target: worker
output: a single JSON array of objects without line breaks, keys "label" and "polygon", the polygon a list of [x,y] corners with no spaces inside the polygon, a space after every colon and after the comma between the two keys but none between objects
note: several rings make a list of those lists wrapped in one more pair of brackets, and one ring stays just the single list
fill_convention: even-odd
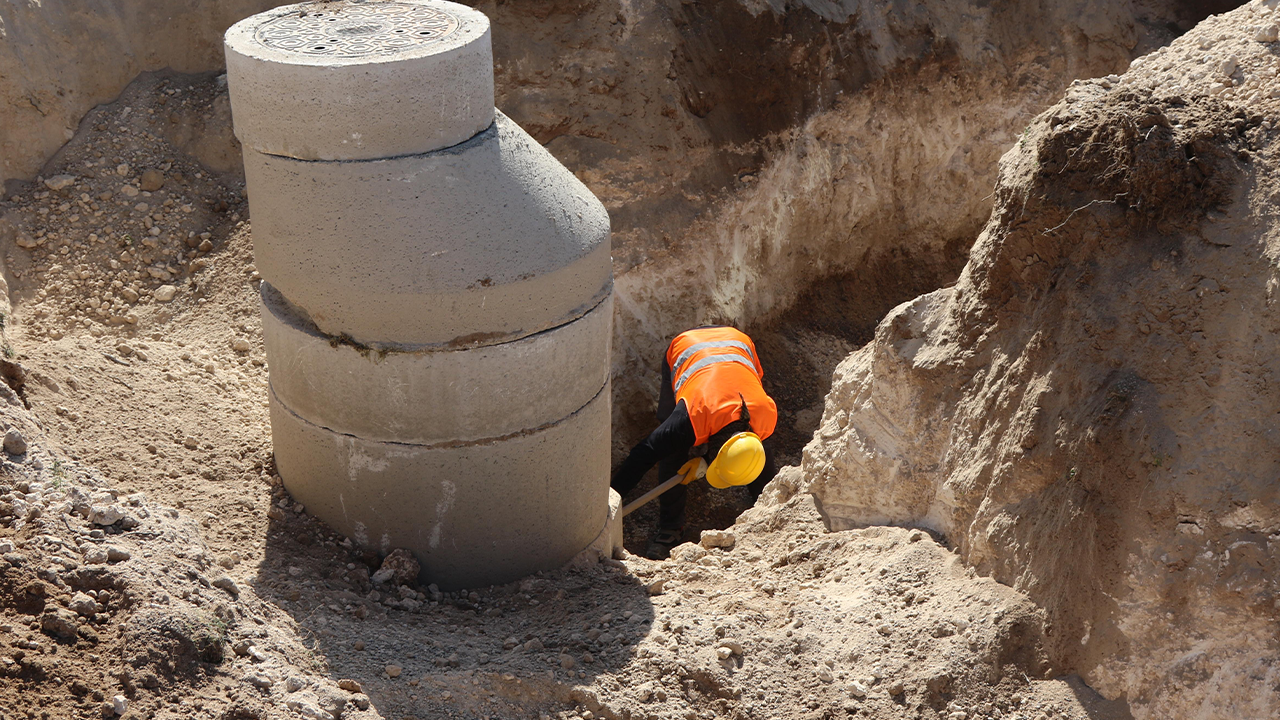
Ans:
[{"label": "worker", "polygon": [[[672,340],[666,352],[657,411],[659,426],[633,448],[612,476],[611,486],[625,497],[656,462],[659,466],[661,480],[674,476],[690,458],[703,457],[708,464],[707,482],[718,488],[747,485],[753,503],[776,471],[771,453],[761,443],[773,433],[777,418],[777,405],[762,388],[763,371],[753,341],[744,333],[727,326],[706,326],[683,332]],[[680,483],[660,496],[658,528],[644,555],[652,559],[667,559],[672,548],[682,540],[688,488]]]}]

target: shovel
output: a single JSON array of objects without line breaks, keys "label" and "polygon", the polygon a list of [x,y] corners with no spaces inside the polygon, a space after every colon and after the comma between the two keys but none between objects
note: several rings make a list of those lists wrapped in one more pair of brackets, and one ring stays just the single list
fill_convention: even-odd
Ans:
[{"label": "shovel", "polygon": [[704,477],[708,466],[704,458],[694,458],[685,463],[680,469],[678,473],[652,489],[622,509],[621,514],[624,517],[652,500],[678,484],[687,484]]}]

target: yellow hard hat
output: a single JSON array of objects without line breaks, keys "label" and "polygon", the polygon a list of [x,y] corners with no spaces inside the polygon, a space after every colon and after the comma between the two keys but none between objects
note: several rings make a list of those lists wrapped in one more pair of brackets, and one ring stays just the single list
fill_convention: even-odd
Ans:
[{"label": "yellow hard hat", "polygon": [[751,432],[741,432],[730,437],[723,445],[706,471],[706,480],[711,486],[722,489],[734,486],[748,485],[759,476],[765,465],[765,452],[759,436]]}]

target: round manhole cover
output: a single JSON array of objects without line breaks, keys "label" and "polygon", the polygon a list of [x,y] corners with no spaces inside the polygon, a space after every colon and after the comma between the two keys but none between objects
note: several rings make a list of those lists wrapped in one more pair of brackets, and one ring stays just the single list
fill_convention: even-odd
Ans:
[{"label": "round manhole cover", "polygon": [[328,8],[320,7],[314,10],[294,12],[266,22],[257,29],[255,37],[263,45],[274,49],[308,55],[342,57],[363,57],[397,53],[450,36],[459,29],[460,21],[453,15],[440,9],[412,3],[380,2],[364,4],[345,3]]}]

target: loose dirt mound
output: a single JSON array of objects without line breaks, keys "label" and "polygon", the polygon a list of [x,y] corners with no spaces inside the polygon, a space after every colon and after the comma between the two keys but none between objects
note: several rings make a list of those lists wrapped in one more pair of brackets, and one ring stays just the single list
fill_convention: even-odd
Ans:
[{"label": "loose dirt mound", "polygon": [[1125,695],[1140,717],[1170,717],[1196,706],[1214,716],[1266,716],[1279,706],[1274,673],[1280,650],[1271,631],[1277,618],[1274,547],[1280,536],[1277,353],[1277,183],[1277,21],[1273,3],[1257,3],[1204,23],[1170,47],[1141,59],[1127,75],[1073,85],[1065,100],[1038,117],[1002,161],[994,212],[957,284],[898,307],[878,328],[875,341],[840,364],[821,426],[797,472],[788,473],[773,490],[782,498],[799,488],[815,493],[831,528],[883,522],[921,524],[943,532],[980,571],[1025,591],[1047,609],[1050,657],[1111,697]]}]

